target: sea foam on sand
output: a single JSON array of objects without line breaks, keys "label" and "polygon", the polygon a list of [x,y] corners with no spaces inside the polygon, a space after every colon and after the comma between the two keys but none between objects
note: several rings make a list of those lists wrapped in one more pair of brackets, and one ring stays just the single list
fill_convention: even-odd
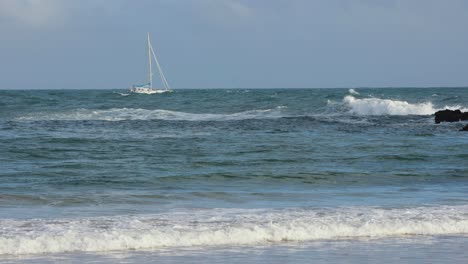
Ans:
[{"label": "sea foam on sand", "polygon": [[0,254],[14,255],[27,254],[71,252],[77,251],[88,252],[141,249],[152,249],[166,247],[257,245],[290,241],[300,241],[368,237],[387,237],[391,236],[468,234],[468,206],[441,206],[392,209],[365,207],[307,209],[217,209],[191,210],[151,215],[121,216],[68,219],[1,220]]}]

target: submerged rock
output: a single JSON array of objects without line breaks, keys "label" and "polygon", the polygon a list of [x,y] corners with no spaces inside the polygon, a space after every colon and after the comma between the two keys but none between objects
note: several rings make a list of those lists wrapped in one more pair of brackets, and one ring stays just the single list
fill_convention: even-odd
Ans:
[{"label": "submerged rock", "polygon": [[435,114],[435,123],[438,124],[442,122],[458,122],[464,120],[468,120],[468,112],[462,112],[459,110],[451,110],[447,109],[445,110],[437,111]]},{"label": "submerged rock", "polygon": [[468,124],[464,126],[460,131],[468,131]]}]

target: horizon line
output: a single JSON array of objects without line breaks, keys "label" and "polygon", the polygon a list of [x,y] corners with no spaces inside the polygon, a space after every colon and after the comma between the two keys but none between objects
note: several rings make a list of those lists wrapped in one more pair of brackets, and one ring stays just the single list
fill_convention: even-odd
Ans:
[{"label": "horizon line", "polygon": [[[256,90],[279,89],[291,89],[295,90],[304,89],[423,89],[446,88],[468,88],[468,84],[467,86],[377,86],[373,86],[335,87],[254,87],[235,87],[227,88],[215,87],[199,88],[201,87],[193,88],[172,88],[175,90],[237,90],[235,89],[242,90],[248,89],[251,90]],[[70,90],[68,91],[75,90],[127,90],[130,88],[70,88],[72,89],[66,88],[0,88],[0,91],[23,91],[46,90]]]}]

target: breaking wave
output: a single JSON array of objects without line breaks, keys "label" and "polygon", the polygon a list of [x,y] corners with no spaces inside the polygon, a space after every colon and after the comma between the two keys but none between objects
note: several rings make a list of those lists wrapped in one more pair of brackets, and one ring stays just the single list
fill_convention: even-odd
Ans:
[{"label": "breaking wave", "polygon": [[357,90],[351,88],[351,89],[348,90],[350,94],[357,95],[361,94],[360,93],[356,91]]},{"label": "breaking wave", "polygon": [[277,118],[282,117],[282,110],[285,106],[280,106],[272,109],[246,111],[237,113],[227,114],[200,114],[166,110],[158,109],[154,110],[127,108],[114,108],[106,110],[100,110],[80,109],[72,111],[60,113],[43,113],[35,114],[18,118],[18,120],[34,121],[39,120],[62,120],[70,121],[93,120],[112,121],[135,120],[159,120],[192,121],[220,121],[233,120],[256,119]]},{"label": "breaking wave", "polygon": [[436,111],[433,106],[431,102],[416,104],[411,104],[405,101],[402,101],[386,99],[372,98],[358,99],[352,96],[348,95],[343,100],[351,109],[350,111],[353,113],[363,115],[431,115]]},{"label": "breaking wave", "polygon": [[468,234],[468,206],[457,206],[423,207],[398,209],[387,209],[371,207],[363,207],[316,209],[219,209],[194,210],[153,215],[101,217],[74,219],[61,219],[1,220],[0,255],[11,255],[70,252],[78,251],[85,252],[124,250],[153,249],[164,247],[181,247],[259,245],[289,241],[307,241],[327,239],[357,238],[364,237],[377,238],[390,236]]},{"label": "breaking wave", "polygon": [[[443,108],[435,108],[431,102],[419,103],[412,104],[405,101],[394,100],[388,99],[370,98],[358,99],[351,95],[349,95],[344,97],[343,102],[349,109],[350,113],[361,115],[431,115],[440,110],[445,109],[460,109],[460,106],[447,106]],[[461,110],[466,111],[466,108]]]}]

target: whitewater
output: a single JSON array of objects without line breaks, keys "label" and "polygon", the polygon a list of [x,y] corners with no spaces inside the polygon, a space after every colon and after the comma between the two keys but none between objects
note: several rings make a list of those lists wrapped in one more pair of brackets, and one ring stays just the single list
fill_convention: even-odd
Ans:
[{"label": "whitewater", "polygon": [[[0,254],[23,254],[56,253],[79,251],[91,252],[144,249],[171,247],[216,246],[260,245],[290,241],[301,241],[368,237],[377,238],[392,236],[468,234],[468,206],[445,207],[408,208],[404,209],[354,208],[325,209],[251,210],[230,209],[185,211],[155,215],[107,217],[76,219],[64,219],[42,220],[36,219],[19,221],[5,220],[0,221],[3,227],[3,236],[0,240]],[[22,232],[22,226],[28,226],[28,233]]]}]

